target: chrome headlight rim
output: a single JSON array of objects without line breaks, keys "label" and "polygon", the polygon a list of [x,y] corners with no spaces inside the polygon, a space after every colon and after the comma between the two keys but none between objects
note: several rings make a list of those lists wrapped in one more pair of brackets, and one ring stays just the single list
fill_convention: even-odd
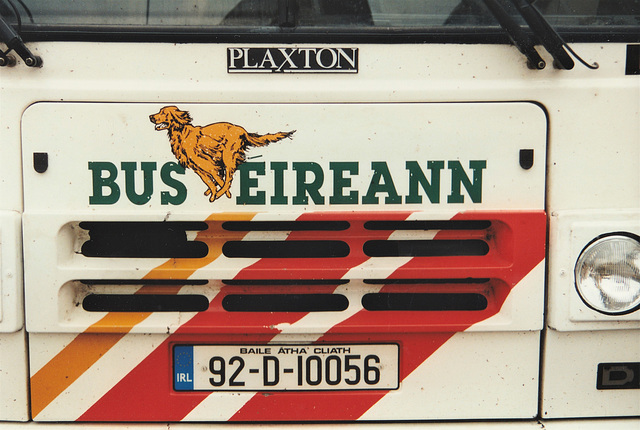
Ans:
[{"label": "chrome headlight rim", "polygon": [[583,303],[589,308],[601,314],[609,316],[622,316],[630,314],[640,310],[640,301],[630,308],[620,311],[609,311],[605,309],[602,309],[592,304],[581,290],[579,283],[579,271],[584,256],[596,246],[601,244],[605,241],[619,239],[633,240],[640,247],[640,236],[626,231],[619,231],[602,234],[591,240],[580,252],[574,267],[574,286]]}]

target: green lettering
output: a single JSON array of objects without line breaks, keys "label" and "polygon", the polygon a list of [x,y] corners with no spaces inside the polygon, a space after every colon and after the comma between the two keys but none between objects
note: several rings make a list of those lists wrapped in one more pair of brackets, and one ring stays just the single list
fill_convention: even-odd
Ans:
[{"label": "green lettering", "polygon": [[451,170],[451,193],[447,198],[447,203],[464,203],[464,197],[461,193],[461,183],[465,187],[473,203],[481,203],[482,199],[482,170],[486,168],[486,160],[471,160],[468,167],[473,170],[473,183],[468,177],[459,161],[454,160],[448,162],[448,169]]},{"label": "green lettering", "polygon": [[[118,173],[117,168],[112,162],[89,162],[88,167],[92,172],[92,183],[93,193],[89,198],[89,205],[107,205],[114,204],[119,200],[120,194],[120,187],[115,183]],[[110,193],[106,195],[102,193],[105,187],[110,189]],[[103,172],[108,172],[108,176],[104,177],[102,175]]]},{"label": "green lettering", "polygon": [[135,172],[137,169],[137,162],[121,162],[121,168],[125,173],[125,187],[127,198],[133,203],[137,205],[142,205],[148,203],[152,196],[153,192],[153,173],[156,169],[157,165],[155,162],[141,162],[141,169],[143,172],[143,191],[141,194],[137,194],[135,190]]},{"label": "green lettering", "polygon": [[352,175],[358,175],[359,166],[358,162],[330,162],[330,169],[334,171],[333,178],[333,194],[329,199],[330,204],[357,204],[359,199],[358,191],[354,190],[350,191],[348,195],[344,195],[344,189],[351,186],[351,177],[344,177],[344,172],[348,172]]},{"label": "green lettering", "polygon": [[362,204],[378,204],[378,200],[377,193],[386,193],[385,204],[399,204],[403,201],[398,194],[395,187],[389,170],[386,162],[372,162],[371,167],[374,172],[368,189],[366,194],[362,199]]},{"label": "green lettering", "polygon": [[[296,178],[296,194],[291,201],[295,205],[306,205],[309,201],[308,196],[310,196],[314,204],[324,204],[324,198],[319,192],[320,187],[323,185],[324,179],[324,174],[320,165],[313,162],[296,162],[292,163],[293,170],[297,171]],[[306,182],[307,172],[313,173],[314,176],[312,182]]]},{"label": "green lettering", "polygon": [[265,192],[258,190],[255,195],[251,195],[251,188],[258,188],[258,177],[251,177],[251,172],[255,172],[256,175],[265,176],[265,162],[245,162],[238,167],[238,171],[240,172],[240,192],[236,199],[236,204],[247,205],[265,205]]},{"label": "green lettering", "polygon": [[270,165],[271,170],[274,172],[274,193],[270,200],[272,205],[284,205],[288,204],[288,197],[284,195],[284,171],[287,170],[288,164],[287,162],[271,162]]},{"label": "green lettering", "polygon": [[174,196],[168,191],[161,191],[161,204],[164,205],[170,204],[175,205],[180,205],[187,199],[187,189],[184,184],[171,176],[171,173],[174,172],[181,175],[185,175],[185,168],[174,162],[166,162],[161,169],[161,178],[164,184],[172,188],[177,192]]},{"label": "green lettering", "polygon": [[418,184],[421,186],[431,203],[439,203],[440,191],[440,172],[444,167],[444,161],[427,161],[427,167],[431,172],[431,182],[428,181],[419,164],[415,161],[406,161],[406,169],[409,170],[409,193],[405,198],[406,203],[418,204],[422,203],[422,197],[419,192]]}]

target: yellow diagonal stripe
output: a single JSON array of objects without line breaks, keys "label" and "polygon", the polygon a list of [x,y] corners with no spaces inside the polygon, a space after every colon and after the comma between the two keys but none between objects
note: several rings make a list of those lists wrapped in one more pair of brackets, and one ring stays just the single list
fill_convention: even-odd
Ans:
[{"label": "yellow diagonal stripe", "polygon": [[[36,416],[105,354],[134,327],[152,314],[147,312],[129,313],[110,312],[75,338],[61,351],[35,374],[31,378],[31,405],[32,417]],[[215,214],[207,218],[208,229],[197,234],[196,240],[204,241],[210,249],[206,257],[195,259],[171,259],[149,272],[143,279],[186,279],[198,270],[212,262],[221,255],[224,241],[218,233],[222,232],[222,221],[248,221],[254,218],[254,212],[244,214]],[[168,286],[162,291],[176,294],[181,287]],[[154,286],[140,288],[137,293],[143,293]]]}]

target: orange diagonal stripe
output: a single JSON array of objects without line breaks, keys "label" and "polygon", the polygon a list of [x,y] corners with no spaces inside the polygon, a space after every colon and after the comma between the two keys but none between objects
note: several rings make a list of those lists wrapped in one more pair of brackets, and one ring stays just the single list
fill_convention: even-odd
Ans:
[{"label": "orange diagonal stripe", "polygon": [[[136,325],[152,314],[147,312],[128,313],[110,312],[75,338],[61,351],[35,374],[31,378],[31,408],[33,418],[37,415],[94,364]],[[221,218],[220,214],[215,214],[207,218],[210,228],[197,234],[196,238],[207,243],[209,251],[206,257],[195,259],[171,259],[150,271],[143,279],[186,279],[196,271],[212,262],[222,254],[223,241],[217,238],[212,232],[221,230],[221,221],[216,222],[216,218]],[[249,221],[256,215],[248,212],[247,214],[223,214],[224,221],[231,220]],[[164,292],[177,293],[181,287],[165,287]],[[136,293],[144,293],[147,288],[157,288],[152,286],[143,287]]]}]

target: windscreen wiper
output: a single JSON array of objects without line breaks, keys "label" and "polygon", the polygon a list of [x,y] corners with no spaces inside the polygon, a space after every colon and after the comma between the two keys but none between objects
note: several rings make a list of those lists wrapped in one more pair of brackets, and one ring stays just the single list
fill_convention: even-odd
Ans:
[{"label": "windscreen wiper", "polygon": [[297,15],[299,7],[297,0],[278,0],[278,23],[281,28],[292,28],[296,26]]},{"label": "windscreen wiper", "polygon": [[12,50],[23,59],[24,63],[29,67],[38,67],[42,66],[42,59],[38,56],[34,55],[26,46],[22,39],[18,34],[4,18],[0,15],[0,41],[8,47],[7,51],[0,50],[0,66],[10,66],[15,65],[15,59],[8,55]]},{"label": "windscreen wiper", "polygon": [[486,6],[506,32],[512,42],[518,49],[521,53],[527,57],[527,64],[529,68],[540,70],[546,68],[546,63],[541,57],[535,47],[532,39],[519,25],[507,11],[497,0],[483,0]]},{"label": "windscreen wiper", "polygon": [[554,68],[569,70],[573,68],[575,64],[569,53],[578,60],[581,64],[590,69],[596,69],[600,66],[597,63],[589,64],[580,57],[562,38],[544,17],[534,4],[536,0],[511,0],[527,23],[536,37],[538,38],[545,48],[554,57]]},{"label": "windscreen wiper", "polygon": [[[569,70],[573,68],[575,64],[571,55],[588,68],[595,69],[599,67],[597,63],[589,64],[577,55],[554,29],[534,5],[535,0],[510,0],[517,11],[522,16],[534,35],[554,59],[554,68]],[[516,47],[527,57],[529,68],[543,69],[546,65],[536,50],[532,39],[526,34],[501,3],[502,0],[482,0],[505,30]]]},{"label": "windscreen wiper", "polygon": [[566,44],[557,32],[551,26],[548,22],[533,4],[526,0],[511,0],[536,36],[540,39],[540,41],[545,48],[554,58],[554,65],[556,68],[568,70],[572,69],[575,64],[571,57],[564,48]]}]

